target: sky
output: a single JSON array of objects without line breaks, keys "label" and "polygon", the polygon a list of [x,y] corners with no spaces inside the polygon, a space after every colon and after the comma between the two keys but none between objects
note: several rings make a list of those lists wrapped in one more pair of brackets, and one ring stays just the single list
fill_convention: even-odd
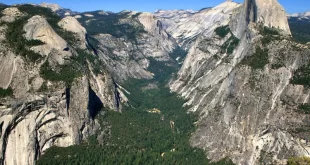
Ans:
[{"label": "sky", "polygon": [[[68,8],[74,11],[80,11],[78,12],[100,10],[118,12],[124,10],[130,10],[146,12],[153,12],[157,9],[163,9],[167,10],[178,9],[187,9],[198,10],[207,7],[212,7],[218,5],[226,0],[44,0],[0,0],[0,3],[9,4],[9,5],[13,4],[28,3],[40,3],[42,2],[55,3],[65,8]],[[310,11],[310,0],[278,0],[284,7],[287,13],[293,13]],[[244,0],[233,0],[236,2],[243,3]]]}]

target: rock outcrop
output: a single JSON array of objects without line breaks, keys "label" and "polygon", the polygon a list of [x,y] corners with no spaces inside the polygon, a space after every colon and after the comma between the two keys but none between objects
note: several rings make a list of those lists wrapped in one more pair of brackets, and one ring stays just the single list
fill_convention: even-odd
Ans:
[{"label": "rock outcrop", "polygon": [[67,16],[61,20],[58,24],[61,27],[65,30],[71,32],[72,32],[78,36],[75,37],[79,40],[78,41],[77,45],[82,49],[86,49],[86,43],[87,45],[86,38],[86,29],[83,27],[81,25],[76,19],[76,18],[69,16]]},{"label": "rock outcrop", "polygon": [[17,18],[23,15],[18,9],[19,8],[13,7],[7,7],[9,8],[5,8],[2,12],[3,15],[5,15],[1,17],[1,20],[5,22],[12,22]]},{"label": "rock outcrop", "polygon": [[23,28],[26,33],[25,33],[24,37],[29,40],[39,40],[43,42],[45,44],[41,45],[32,47],[31,49],[38,53],[39,53],[44,56],[53,55],[54,59],[56,60],[58,64],[64,64],[64,59],[71,56],[72,55],[70,51],[65,51],[65,49],[69,46],[67,42],[56,33],[46,20],[46,19],[41,16],[34,16],[28,20],[27,24]]}]

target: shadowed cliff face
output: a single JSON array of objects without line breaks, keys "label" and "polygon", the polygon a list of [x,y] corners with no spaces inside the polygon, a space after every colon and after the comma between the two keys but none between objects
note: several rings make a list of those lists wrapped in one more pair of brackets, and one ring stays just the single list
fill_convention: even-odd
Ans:
[{"label": "shadowed cliff face", "polygon": [[97,115],[98,114],[101,109],[102,111],[103,105],[103,104],[100,99],[93,90],[89,87],[89,92],[88,109],[90,117],[94,120]]},{"label": "shadowed cliff face", "polygon": [[256,4],[255,0],[247,0],[249,1],[245,1],[246,11],[246,20],[248,24],[251,22],[257,22],[257,13]]},{"label": "shadowed cliff face", "polygon": [[67,112],[68,110],[67,114],[69,115],[69,111],[68,111],[70,107],[70,98],[71,100],[70,96],[71,98],[70,93],[70,88],[66,88],[65,92],[66,100]]}]

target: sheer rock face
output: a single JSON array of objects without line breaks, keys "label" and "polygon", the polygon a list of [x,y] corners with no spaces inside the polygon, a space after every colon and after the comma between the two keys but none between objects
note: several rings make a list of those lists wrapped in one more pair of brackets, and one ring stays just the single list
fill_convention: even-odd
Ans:
[{"label": "sheer rock face", "polygon": [[[100,74],[97,75],[93,73],[93,71],[90,74],[88,79],[90,88],[95,92],[97,96],[103,104],[104,108],[110,109],[113,110],[121,110],[122,108],[120,102],[126,103],[127,99],[126,96],[118,98],[116,97],[118,93],[117,92],[118,88],[116,84],[109,73],[107,72]],[[94,70],[91,68],[89,69]],[[89,66],[90,68],[91,66],[91,65]]]},{"label": "sheer rock face", "polygon": [[1,115],[0,120],[2,124],[0,148],[2,148],[1,152],[1,157],[4,163],[8,165],[13,164],[18,164],[23,165],[34,164],[34,162],[44,151],[52,146],[57,146],[64,147],[80,143],[84,138],[91,134],[101,126],[95,121],[89,119],[88,114],[89,91],[86,76],[78,79],[74,82],[70,91],[70,101],[68,104],[68,94],[63,91],[55,92],[48,95],[29,95],[25,98],[12,101],[11,105],[7,105],[1,108]]},{"label": "sheer rock face", "polygon": [[14,59],[15,55],[11,52],[9,51],[6,56],[1,59],[3,60],[0,60],[0,78],[1,76],[0,83],[0,88],[2,88],[7,89],[9,86],[12,80],[14,72],[15,72],[16,63],[15,62],[16,60]]},{"label": "sheer rock face", "polygon": [[277,28],[283,30],[283,32],[287,34],[291,34],[289,26],[287,20],[286,13],[284,9],[278,2],[278,0],[256,0],[257,18],[256,22],[262,22],[265,26]]},{"label": "sheer rock face", "polygon": [[[153,58],[159,61],[167,62],[167,61],[171,60],[169,53],[171,53],[177,45],[175,41],[162,27],[161,21],[156,18],[153,14],[147,13],[142,13],[130,12],[128,17],[120,20],[121,23],[125,23],[134,26],[142,26],[145,32],[141,33],[136,36],[136,41],[131,40],[123,37],[117,38],[109,34],[99,34],[94,37],[100,42],[98,52],[99,57],[103,60],[108,67],[107,69],[114,75],[116,79],[122,81],[131,78],[145,79],[149,79],[153,78],[153,73],[149,72],[147,69],[150,63],[148,58]],[[134,21],[131,17],[138,14],[137,18]]]},{"label": "sheer rock face", "polygon": [[[105,63],[108,67],[109,71],[115,75],[120,80],[125,80],[129,78],[136,78],[141,79],[139,78],[151,79],[153,76],[151,72],[147,71],[147,68],[144,68],[144,65],[139,65],[139,61],[144,59],[144,57],[139,50],[135,49],[135,45],[134,45],[130,42],[125,42],[124,40],[117,38],[114,37],[109,34],[100,34],[95,36],[95,37],[100,43],[98,54],[99,56]],[[130,56],[136,56],[137,60],[130,60]],[[114,60],[114,59],[118,59],[119,60]],[[113,50],[113,52],[110,51]],[[130,53],[133,52],[135,53]]]},{"label": "sheer rock face", "polygon": [[[31,165],[49,148],[53,146],[67,147],[68,146],[78,144],[100,129],[100,125],[96,119],[94,119],[90,112],[92,109],[96,114],[98,110],[90,107],[103,107],[109,109],[118,110],[120,98],[116,97],[117,88],[111,76],[106,70],[98,74],[93,73],[93,64],[89,63],[87,65],[90,69],[90,74],[85,75],[75,78],[70,89],[67,89],[64,82],[53,82],[43,79],[40,75],[40,71],[42,64],[51,58],[57,62],[54,67],[58,67],[68,62],[67,58],[74,55],[75,47],[70,45],[61,37],[56,32],[42,16],[35,16],[30,18],[23,28],[25,32],[24,37],[29,40],[37,39],[45,43],[41,45],[29,48],[39,53],[43,57],[41,62],[30,62],[18,54],[13,53],[13,50],[5,44],[5,35],[7,27],[4,25],[0,25],[0,88],[11,88],[13,91],[13,97],[0,98],[0,164],[13,165]],[[42,91],[38,90],[44,85],[48,86],[48,91]],[[66,47],[70,47],[70,51],[63,51]],[[92,98],[97,98],[98,102],[92,102]],[[82,32],[86,32],[81,29]]]},{"label": "sheer rock face", "polygon": [[286,12],[285,12],[283,7],[279,4],[277,0],[245,0],[245,2],[242,7],[235,11],[232,17],[233,21],[231,21],[230,25],[232,28],[233,33],[238,37],[241,38],[241,36],[247,28],[247,26],[251,23],[258,23],[263,25],[264,26],[272,28],[276,28],[282,30],[282,33],[286,35],[290,35],[291,34],[287,19]]},{"label": "sheer rock face", "polygon": [[[223,38],[218,37],[214,32],[209,35],[200,35],[190,49],[176,80],[170,83],[171,90],[177,92],[190,101],[185,104],[192,105],[191,110],[201,115],[197,123],[198,128],[191,138],[191,145],[205,149],[209,158],[215,161],[229,156],[236,164],[255,164],[268,163],[283,164],[288,157],[310,155],[309,132],[295,132],[294,130],[310,127],[309,121],[310,116],[297,112],[298,105],[309,102],[309,90],[303,86],[289,84],[294,70],[308,63],[310,51],[308,46],[302,46],[298,51],[292,47],[299,45],[289,40],[275,41],[268,45],[268,62],[263,69],[255,69],[243,64],[246,56],[252,55],[256,50],[256,46],[260,46],[261,36],[258,31],[259,24],[280,29],[285,36],[290,33],[287,24],[287,20],[281,17],[276,21],[271,21],[275,18],[281,16],[284,12],[276,1],[255,1],[245,1],[244,5],[234,10],[229,23],[232,33]],[[222,46],[233,34],[241,40],[231,55],[222,50]],[[271,67],[280,60],[283,65],[277,68]],[[217,23],[225,25],[225,21]],[[267,2],[274,4],[268,6]]]},{"label": "sheer rock face", "polygon": [[169,54],[171,52],[172,52],[176,45],[173,38],[171,38],[167,32],[163,29],[161,21],[156,18],[153,14],[147,13],[141,13],[138,18],[140,23],[144,26],[144,29],[149,33],[144,35],[139,39],[142,41],[140,48],[145,55],[151,57],[152,57],[161,61],[166,61],[170,59]]},{"label": "sheer rock face", "polygon": [[64,18],[57,24],[65,30],[71,32],[75,33],[78,36],[75,38],[78,38],[78,44],[81,49],[86,49],[86,29],[83,27],[81,25],[76,19],[76,18],[69,16],[68,16]]},{"label": "sheer rock face", "polygon": [[184,48],[189,49],[195,42],[198,36],[202,34],[207,36],[211,36],[216,27],[228,24],[230,16],[234,10],[240,6],[240,4],[233,2],[227,1],[213,8],[204,9],[198,12],[190,11],[165,11],[161,10],[156,12],[155,14],[163,23],[163,27],[176,39],[178,44]]}]

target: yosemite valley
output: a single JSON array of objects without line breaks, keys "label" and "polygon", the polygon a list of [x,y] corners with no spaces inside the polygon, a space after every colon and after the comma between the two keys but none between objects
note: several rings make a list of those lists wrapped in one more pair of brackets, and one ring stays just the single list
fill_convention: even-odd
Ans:
[{"label": "yosemite valley", "polygon": [[204,8],[198,11],[190,10],[158,10],[154,13],[123,10],[118,13],[104,11],[76,12],[53,4],[43,3],[39,5],[35,4],[0,5],[0,165],[65,165],[123,164],[146,165],[150,164],[185,165],[228,165],[293,164],[298,161],[310,163],[310,72],[310,14],[304,13],[289,15],[277,0],[246,0],[241,4],[228,0],[214,7]]}]

